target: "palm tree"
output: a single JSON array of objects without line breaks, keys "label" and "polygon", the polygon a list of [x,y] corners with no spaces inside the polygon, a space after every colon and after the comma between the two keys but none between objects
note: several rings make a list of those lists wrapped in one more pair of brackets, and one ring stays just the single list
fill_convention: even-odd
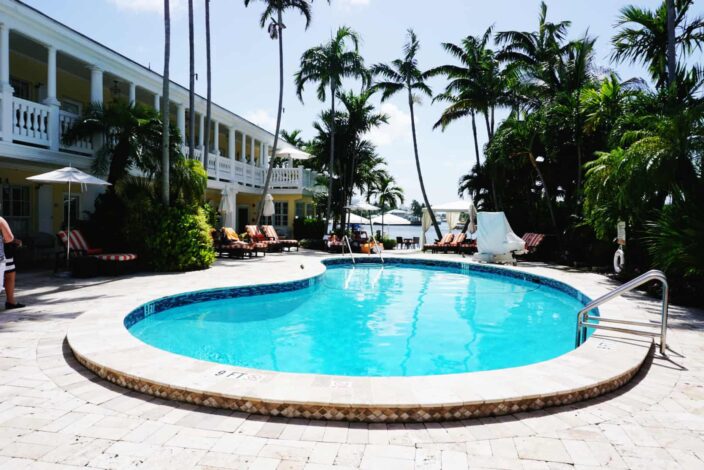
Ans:
[{"label": "palm tree", "polygon": [[556,23],[547,21],[547,6],[543,0],[540,7],[538,30],[533,32],[507,31],[497,33],[496,38],[497,43],[504,46],[497,56],[500,61],[506,63],[508,68],[513,69],[521,76],[521,80],[532,92],[533,96],[529,106],[540,107],[540,96],[552,96],[558,87],[559,79],[557,75],[561,60],[568,46],[564,43],[571,21],[563,21]]},{"label": "palm tree", "polygon": [[433,101],[443,101],[450,103],[434,126],[444,129],[451,123],[468,115],[471,119],[476,161],[475,172],[481,172],[481,167],[479,146],[477,134],[476,113],[484,114],[488,140],[492,140],[494,133],[494,110],[496,106],[509,101],[505,97],[508,86],[507,72],[500,70],[498,62],[493,51],[487,47],[493,28],[489,27],[481,37],[468,36],[458,45],[451,43],[442,43],[443,48],[451,55],[460,61],[460,65],[449,64],[432,69],[427,72],[431,75],[445,75],[450,81],[446,86],[445,91],[435,97]]},{"label": "palm tree", "polygon": [[[369,74],[364,65],[363,59],[359,53],[359,35],[348,27],[342,26],[337,31],[334,37],[327,43],[309,49],[303,53],[299,71],[294,75],[299,99],[303,102],[302,93],[307,82],[318,82],[317,95],[320,101],[325,101],[329,89],[331,101],[330,115],[335,117],[335,100],[343,78],[352,77],[362,79],[364,87],[369,83]],[[334,167],[335,155],[335,119],[331,119],[329,161],[329,167],[331,171]],[[328,197],[326,211],[326,220],[330,222],[332,197],[333,174],[331,173],[329,178]],[[348,39],[352,44],[353,48],[351,50],[346,47]]]},{"label": "palm tree", "polygon": [[368,196],[368,200],[371,196],[376,196],[376,204],[380,207],[382,212],[381,219],[381,232],[383,237],[384,229],[384,216],[386,211],[398,208],[399,205],[404,203],[404,192],[402,188],[396,185],[395,179],[393,177],[385,175],[380,178],[371,189]]},{"label": "palm tree", "polygon": [[[278,40],[279,56],[279,92],[276,127],[274,135],[274,141],[271,155],[275,156],[277,152],[283,107],[284,76],[283,61],[283,31],[285,27],[283,23],[283,12],[288,9],[297,11],[305,18],[306,24],[306,29],[309,27],[311,19],[311,6],[312,0],[261,0],[265,3],[265,8],[260,18],[260,25],[263,29],[269,21],[268,32],[272,40]],[[269,162],[269,167],[267,173],[261,199],[257,213],[256,224],[259,224],[264,207],[264,199],[268,193],[271,179],[273,173],[275,157]],[[255,0],[244,0],[245,7]]]},{"label": "palm tree", "polygon": [[[162,117],[153,108],[135,104],[131,104],[123,99],[106,104],[92,103],[85,108],[80,118],[64,133],[63,140],[68,146],[83,139],[101,136],[102,146],[97,149],[92,164],[92,169],[95,174],[107,174],[107,181],[111,183],[109,190],[113,190],[117,183],[128,175],[131,169],[137,169],[144,173],[153,173],[154,156],[161,154],[163,126]],[[172,129],[175,134],[169,141],[170,147],[179,140],[176,130]]]},{"label": "palm tree", "polygon": [[[205,18],[206,40],[206,78],[207,84],[206,107],[206,113],[204,129],[201,130],[204,134],[203,164],[207,168],[210,149],[211,110],[211,106],[212,102],[211,97],[211,53],[210,30],[210,7],[209,9],[210,0],[205,0]],[[215,142],[217,147],[218,136],[215,136]]]},{"label": "palm tree", "polygon": [[582,107],[582,92],[592,79],[594,51],[596,39],[586,36],[580,40],[571,42],[566,52],[566,57],[559,72],[563,96],[567,97],[568,106],[573,117],[573,130],[577,156],[577,176],[576,183],[578,196],[582,187],[583,159],[583,137],[584,119]]},{"label": "palm tree", "polygon": [[163,99],[162,112],[163,129],[162,134],[162,201],[164,205],[169,205],[169,161],[170,127],[170,100],[169,91],[170,83],[169,74],[170,52],[170,9],[169,0],[164,0],[164,29],[165,33],[164,54],[163,88],[162,95]]},{"label": "palm tree", "polygon": [[687,18],[689,10],[694,0],[663,0],[662,4],[655,11],[630,5],[622,8],[616,26],[621,28],[612,39],[613,48],[612,59],[617,62],[629,61],[633,63],[639,62],[646,65],[651,76],[657,87],[662,87],[674,79],[677,68],[676,59],[676,51],[677,47],[683,59],[697,48],[701,49],[704,38],[704,17]]},{"label": "palm tree", "polygon": [[[321,113],[320,121],[313,124],[317,134],[308,147],[314,158],[306,162],[306,166],[329,175],[336,175],[332,183],[327,178],[325,182],[331,189],[331,219],[334,223],[339,220],[341,224],[341,230],[345,230],[344,208],[351,200],[355,189],[362,193],[367,192],[374,184],[384,160],[377,155],[375,146],[364,137],[370,130],[388,122],[388,116],[378,112],[371,103],[372,90],[365,90],[358,94],[351,92],[338,92],[338,97],[344,109],[335,112],[335,125],[332,124],[332,115],[329,110]],[[335,154],[334,167],[330,167],[329,154],[330,142],[335,128]]]},{"label": "palm tree", "polygon": [[195,139],[195,89],[194,36],[194,19],[193,0],[188,0],[189,30],[189,124],[188,147],[188,156],[190,159],[194,159]]},{"label": "palm tree", "polygon": [[281,130],[281,137],[283,141],[289,144],[294,146],[294,147],[302,149],[306,146],[306,141],[302,137],[302,130],[298,129],[295,129],[290,132],[286,130]]},{"label": "palm tree", "polygon": [[390,64],[377,64],[372,67],[371,71],[374,76],[381,77],[385,80],[374,83],[372,89],[382,91],[382,102],[399,92],[406,91],[411,120],[413,146],[417,171],[421,190],[425,205],[428,211],[438,239],[443,237],[431,206],[428,199],[423,180],[418,150],[415,121],[414,104],[420,97],[417,93],[432,97],[432,91],[425,81],[428,77],[427,72],[423,73],[418,69],[417,56],[420,45],[414,30],[408,29],[408,42],[404,46],[404,54],[402,58],[393,60]]}]

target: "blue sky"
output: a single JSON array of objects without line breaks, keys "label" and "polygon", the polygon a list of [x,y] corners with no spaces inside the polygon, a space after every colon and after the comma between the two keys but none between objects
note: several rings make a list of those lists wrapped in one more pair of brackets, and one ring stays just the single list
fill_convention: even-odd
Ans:
[{"label": "blue sky", "polygon": [[[312,137],[312,123],[325,104],[318,102],[312,87],[304,95],[305,104],[301,104],[295,95],[292,78],[304,50],[327,40],[339,25],[348,25],[362,35],[361,51],[368,65],[400,57],[406,29],[413,26],[421,40],[420,67],[428,68],[446,63],[450,60],[440,47],[440,42],[457,42],[467,35],[480,35],[493,23],[495,30],[534,30],[537,20],[540,0],[341,0],[326,1],[316,0],[313,7],[313,22],[307,31],[300,17],[290,14],[285,19],[285,111],[282,126],[286,130],[302,129],[306,138]],[[277,74],[276,45],[258,25],[262,4],[254,0],[248,9],[239,0],[211,0],[211,17],[214,101],[273,131],[276,110]],[[29,4],[64,23],[155,70],[163,70],[163,0],[24,0]],[[420,154],[426,185],[431,204],[457,200],[457,179],[469,170],[474,159],[469,121],[460,121],[443,132],[431,130],[442,108],[426,99],[416,110]],[[597,38],[597,64],[616,69],[624,79],[646,74],[641,66],[609,64],[609,43],[619,9],[630,3],[654,9],[662,0],[548,0],[549,18],[555,20],[572,20],[571,37],[582,36],[586,31]],[[404,98],[399,96],[381,105],[381,109],[391,117],[390,123],[369,136],[377,143],[379,152],[388,162],[391,171],[405,191],[408,199],[421,199],[413,158],[409,115]],[[188,84],[188,20],[185,0],[172,0],[172,78],[182,84]],[[194,0],[196,11],[197,71],[200,75],[196,91],[205,95],[205,61],[203,0]],[[440,78],[430,83],[434,91],[441,91],[444,82]]]}]

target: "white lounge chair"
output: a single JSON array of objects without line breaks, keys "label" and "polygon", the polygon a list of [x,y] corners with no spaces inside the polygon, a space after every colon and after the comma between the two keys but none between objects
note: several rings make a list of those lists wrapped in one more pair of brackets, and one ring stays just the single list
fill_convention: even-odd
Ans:
[{"label": "white lounge chair", "polygon": [[503,212],[479,212],[477,218],[477,252],[474,256],[475,260],[482,262],[509,264],[517,264],[514,255],[526,254],[525,242],[513,232],[507,219]]}]

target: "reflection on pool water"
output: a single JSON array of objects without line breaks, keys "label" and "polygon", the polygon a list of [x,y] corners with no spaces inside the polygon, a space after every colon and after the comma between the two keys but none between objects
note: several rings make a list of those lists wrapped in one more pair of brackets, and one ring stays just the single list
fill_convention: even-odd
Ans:
[{"label": "reflection on pool water", "polygon": [[356,376],[410,376],[460,373],[520,366],[556,357],[574,349],[576,312],[584,305],[571,295],[551,287],[506,276],[448,267],[362,264],[329,266],[318,282],[307,288],[294,291],[210,301],[168,309],[145,318],[128,328],[132,334],[148,344],[177,354],[214,362],[275,371]]}]

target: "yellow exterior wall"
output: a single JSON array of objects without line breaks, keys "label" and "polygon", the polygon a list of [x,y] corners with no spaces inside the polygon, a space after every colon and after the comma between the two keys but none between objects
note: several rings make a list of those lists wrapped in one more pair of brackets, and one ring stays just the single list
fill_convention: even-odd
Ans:
[{"label": "yellow exterior wall", "polygon": [[[35,171],[29,171],[22,169],[15,169],[2,164],[0,167],[0,178],[4,182],[6,178],[11,185],[26,186],[30,187],[30,231],[35,234],[38,230],[38,192],[39,184],[31,182],[26,180],[27,177],[36,175],[51,170],[44,168],[39,168]],[[68,192],[68,186],[64,184],[51,184],[52,194],[52,228],[54,233],[59,231],[63,220],[62,207],[63,195]],[[80,192],[80,187],[72,187],[72,194],[79,195],[80,199],[80,218],[84,218],[83,210],[89,205],[86,197],[94,197]]]},{"label": "yellow exterior wall", "polygon": [[[293,234],[293,226],[295,218],[295,207],[297,202],[302,202],[308,204],[312,204],[313,200],[311,196],[299,194],[284,194],[286,195],[274,194],[274,202],[288,202],[288,217],[287,226],[290,234]],[[241,192],[237,194],[237,205],[247,205],[249,209],[250,220],[246,224],[253,224],[256,216],[256,211],[257,205],[261,199],[261,195],[249,193],[243,193]],[[206,197],[215,208],[219,206],[221,195],[221,191],[212,190],[208,190]]]}]

